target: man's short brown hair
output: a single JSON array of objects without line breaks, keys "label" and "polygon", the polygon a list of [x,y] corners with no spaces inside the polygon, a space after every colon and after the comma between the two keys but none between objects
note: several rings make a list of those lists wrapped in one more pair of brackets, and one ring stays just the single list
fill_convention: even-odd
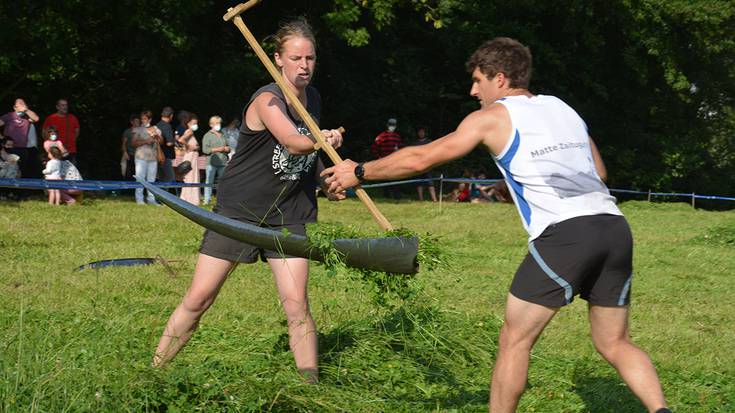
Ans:
[{"label": "man's short brown hair", "polygon": [[531,76],[532,60],[530,49],[514,39],[503,37],[499,37],[488,41],[481,45],[472,55],[466,63],[467,70],[471,73],[477,68],[486,76],[490,78],[494,77],[497,73],[502,73],[510,80],[510,87],[515,88],[528,88]]}]

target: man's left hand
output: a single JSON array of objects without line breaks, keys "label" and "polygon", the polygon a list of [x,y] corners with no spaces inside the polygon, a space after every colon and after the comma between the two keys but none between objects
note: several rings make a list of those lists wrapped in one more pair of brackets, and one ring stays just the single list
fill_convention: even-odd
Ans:
[{"label": "man's left hand", "polygon": [[320,174],[322,177],[326,177],[325,182],[330,193],[335,193],[343,192],[347,189],[357,186],[360,183],[353,171],[358,164],[350,159],[346,159],[332,167],[326,169]]}]

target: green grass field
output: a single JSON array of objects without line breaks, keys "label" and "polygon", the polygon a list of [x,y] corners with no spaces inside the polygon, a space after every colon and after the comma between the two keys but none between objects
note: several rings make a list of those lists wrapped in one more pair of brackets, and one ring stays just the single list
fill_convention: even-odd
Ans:
[{"label": "green grass field", "polygon": [[[442,211],[430,203],[378,203],[386,216],[396,225],[439,235],[445,249],[451,252],[450,268],[417,276],[417,292],[410,301],[381,307],[374,302],[365,285],[344,276],[328,276],[322,267],[312,265],[310,289],[311,305],[319,329],[321,382],[314,386],[305,385],[298,376],[289,353],[285,324],[270,273],[264,263],[238,267],[188,346],[165,370],[149,368],[153,350],[168,316],[189,285],[202,230],[167,208],[138,207],[129,200],[90,199],[76,207],[51,207],[40,201],[0,203],[0,412],[153,411],[213,411],[480,412],[486,409],[488,387],[507,288],[516,268],[526,252],[526,237],[513,205],[445,204]],[[686,204],[630,202],[621,205],[632,226],[636,242],[631,324],[634,340],[652,355],[671,405],[676,412],[735,412],[735,212],[694,211]],[[589,340],[584,301],[578,299],[558,315],[540,339],[533,353],[528,387],[519,412],[643,412],[643,408],[610,368],[595,352]],[[321,202],[321,220],[351,223],[371,232],[375,227],[365,209],[355,200],[338,203]],[[162,265],[74,272],[76,266],[102,259],[157,256],[183,261],[173,264],[174,277]]]}]

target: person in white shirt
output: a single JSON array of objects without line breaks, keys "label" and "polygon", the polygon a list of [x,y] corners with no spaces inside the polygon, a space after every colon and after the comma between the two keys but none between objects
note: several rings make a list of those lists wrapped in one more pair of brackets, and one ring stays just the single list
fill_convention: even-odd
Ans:
[{"label": "person in white shirt", "polygon": [[500,333],[498,354],[493,374],[489,406],[492,413],[514,412],[525,388],[531,350],[537,338],[561,307],[570,303],[577,293],[588,302],[592,341],[598,351],[619,373],[625,382],[650,412],[668,412],[657,373],[649,357],[631,342],[628,327],[628,315],[632,274],[632,238],[629,227],[604,183],[606,173],[599,153],[588,133],[586,125],[574,110],[557,97],[536,95],[529,91],[532,57],[529,49],[511,38],[497,38],[482,44],[466,63],[472,77],[471,95],[480,100],[481,108],[467,116],[453,133],[426,145],[408,147],[376,161],[362,163],[346,160],[323,172],[332,193],[340,193],[366,180],[402,179],[425,172],[433,167],[464,156],[480,145],[486,147],[503,174],[529,237],[529,253],[517,271],[508,296],[504,325]]}]

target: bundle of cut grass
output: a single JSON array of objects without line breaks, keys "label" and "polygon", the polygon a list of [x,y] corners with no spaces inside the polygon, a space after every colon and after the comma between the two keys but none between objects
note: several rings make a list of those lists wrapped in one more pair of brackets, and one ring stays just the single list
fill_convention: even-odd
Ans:
[{"label": "bundle of cut grass", "polygon": [[[340,273],[351,279],[358,280],[370,289],[374,301],[381,305],[388,305],[396,300],[403,301],[414,295],[417,291],[417,286],[415,282],[415,274],[409,275],[349,267],[345,264],[345,256],[335,248],[334,241],[338,239],[375,237],[375,234],[368,234],[352,226],[329,222],[322,222],[307,225],[307,236],[313,248],[319,251],[323,258],[321,263],[329,275],[334,276]],[[421,271],[432,271],[446,264],[446,253],[442,248],[437,237],[428,233],[420,236],[415,232],[405,228],[400,228],[384,234],[385,237],[417,237],[419,241],[417,260]]]}]

